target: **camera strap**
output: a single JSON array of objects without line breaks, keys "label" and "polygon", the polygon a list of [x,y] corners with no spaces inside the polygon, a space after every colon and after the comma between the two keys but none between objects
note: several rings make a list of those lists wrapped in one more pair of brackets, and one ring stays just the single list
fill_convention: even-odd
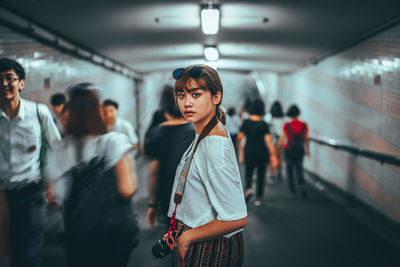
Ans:
[{"label": "camera strap", "polygon": [[[218,119],[215,115],[207,124],[200,133],[196,143],[194,149],[192,144],[192,146],[187,153],[186,156],[189,154],[185,161],[185,163],[180,174],[179,180],[174,197],[175,207],[172,217],[168,234],[170,234],[171,230],[176,230],[176,218],[175,220],[177,206],[181,203],[186,183],[190,165],[194,154],[201,140],[205,138],[218,123]],[[192,149],[193,148],[193,152]]]}]

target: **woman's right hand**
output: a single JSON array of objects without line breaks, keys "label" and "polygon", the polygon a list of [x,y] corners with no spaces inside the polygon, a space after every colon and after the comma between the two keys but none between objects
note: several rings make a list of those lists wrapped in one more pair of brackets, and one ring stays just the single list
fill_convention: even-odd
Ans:
[{"label": "woman's right hand", "polygon": [[190,230],[183,232],[176,242],[175,246],[177,247],[178,251],[179,254],[182,260],[185,258],[187,251],[188,251],[191,244],[192,243],[190,239]]}]

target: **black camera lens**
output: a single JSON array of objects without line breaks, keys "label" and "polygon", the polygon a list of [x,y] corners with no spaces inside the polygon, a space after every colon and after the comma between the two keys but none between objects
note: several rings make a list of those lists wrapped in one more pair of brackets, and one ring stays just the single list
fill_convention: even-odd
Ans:
[{"label": "black camera lens", "polygon": [[152,254],[157,258],[162,258],[168,255],[171,251],[164,238],[163,236],[163,238],[157,241],[153,244],[152,250]]}]

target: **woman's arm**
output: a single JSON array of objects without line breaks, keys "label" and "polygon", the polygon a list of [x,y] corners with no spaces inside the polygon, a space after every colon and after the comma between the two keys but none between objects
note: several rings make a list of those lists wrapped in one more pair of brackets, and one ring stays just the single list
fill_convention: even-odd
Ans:
[{"label": "woman's arm", "polygon": [[158,219],[159,213],[158,207],[156,207],[157,203],[156,193],[157,177],[158,177],[159,161],[157,160],[153,160],[150,164],[150,193],[149,208],[147,212],[147,219],[151,227],[155,227],[155,223]]},{"label": "woman's arm", "polygon": [[286,139],[287,136],[286,135],[285,131],[282,130],[281,136],[280,137],[278,141],[277,148],[278,152],[280,153],[282,149],[283,145],[283,143]]},{"label": "woman's arm", "polygon": [[240,131],[237,136],[237,144],[240,144],[242,140],[245,136],[245,134],[244,133]]},{"label": "woman's arm", "polygon": [[269,151],[271,164],[271,167],[274,168],[277,166],[278,166],[279,162],[277,157],[277,153],[274,145],[272,139],[271,134],[265,134],[264,137],[265,142],[267,145]]},{"label": "woman's arm", "polygon": [[245,136],[245,134],[241,131],[240,131],[237,136],[236,144],[238,153],[239,155],[239,162],[242,163],[244,162],[244,147],[242,143],[242,141]]},{"label": "woman's arm", "polygon": [[188,230],[182,233],[182,234],[177,241],[177,246],[180,255],[183,259],[188,250],[190,245],[193,243],[217,238],[224,235],[235,231],[245,227],[247,223],[247,217],[238,220],[232,221],[220,221],[216,219],[207,224],[203,225],[199,227]]},{"label": "woman's arm", "polygon": [[117,177],[117,188],[119,193],[122,197],[127,198],[131,196],[135,193],[137,186],[136,180],[136,176],[134,174],[134,169],[132,160],[129,155],[130,154],[125,154],[117,163],[114,167],[115,172]]}]

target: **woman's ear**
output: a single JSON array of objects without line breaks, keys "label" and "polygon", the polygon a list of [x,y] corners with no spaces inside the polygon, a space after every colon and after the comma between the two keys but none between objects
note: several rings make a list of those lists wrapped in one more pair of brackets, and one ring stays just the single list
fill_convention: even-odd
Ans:
[{"label": "woman's ear", "polygon": [[220,91],[217,91],[215,95],[213,95],[212,100],[214,105],[216,105],[220,104],[222,99],[222,95]]}]

